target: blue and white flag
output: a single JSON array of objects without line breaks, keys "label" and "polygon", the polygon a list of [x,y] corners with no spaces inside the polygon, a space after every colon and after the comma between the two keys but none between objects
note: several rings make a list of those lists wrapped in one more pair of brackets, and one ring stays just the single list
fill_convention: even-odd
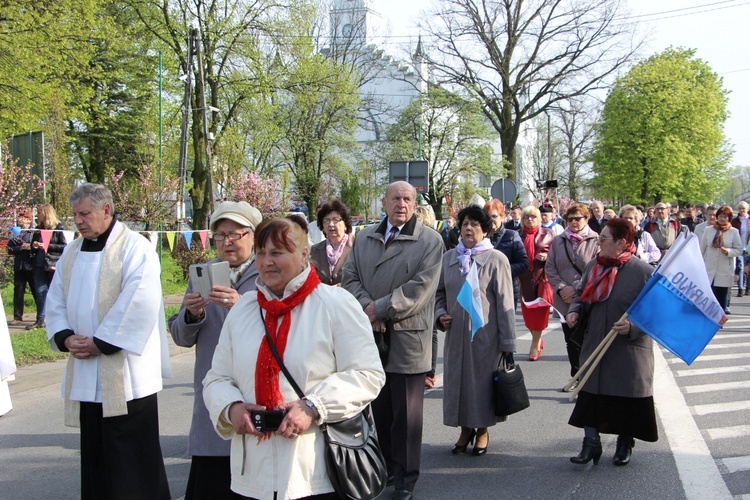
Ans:
[{"label": "blue and white flag", "polygon": [[471,339],[473,340],[475,334],[478,329],[485,325],[484,315],[480,292],[476,263],[473,263],[457,296],[457,301],[466,311],[470,315],[471,331]]},{"label": "blue and white flag", "polygon": [[681,234],[675,241],[639,295],[628,310],[628,319],[660,344],[690,365],[703,350],[726,320],[723,306],[718,303],[712,291],[696,235],[691,234],[686,238]]}]

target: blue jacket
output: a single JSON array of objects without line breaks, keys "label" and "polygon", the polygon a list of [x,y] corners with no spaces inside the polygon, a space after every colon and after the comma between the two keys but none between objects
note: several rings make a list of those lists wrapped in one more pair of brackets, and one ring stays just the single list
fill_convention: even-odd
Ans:
[{"label": "blue jacket", "polygon": [[510,263],[512,277],[515,278],[525,273],[528,269],[528,257],[518,231],[508,229],[501,227],[498,231],[490,235],[490,239],[496,249],[502,252],[508,259]]}]

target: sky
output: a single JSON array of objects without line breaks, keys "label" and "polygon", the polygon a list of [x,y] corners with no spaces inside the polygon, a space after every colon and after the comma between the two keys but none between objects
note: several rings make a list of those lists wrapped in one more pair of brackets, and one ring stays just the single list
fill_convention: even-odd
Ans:
[{"label": "sky", "polygon": [[[750,166],[750,26],[750,0],[623,0],[632,17],[639,21],[641,31],[647,35],[647,41],[641,55],[644,59],[671,46],[696,49],[696,56],[708,64],[723,80],[724,88],[730,92],[728,105],[729,117],[725,125],[725,133],[734,150],[734,155],[730,165]],[[388,42],[387,52],[400,57],[397,45],[404,45],[419,33],[420,14],[431,5],[434,0],[372,0],[372,8],[381,14],[390,28],[393,50]]]}]

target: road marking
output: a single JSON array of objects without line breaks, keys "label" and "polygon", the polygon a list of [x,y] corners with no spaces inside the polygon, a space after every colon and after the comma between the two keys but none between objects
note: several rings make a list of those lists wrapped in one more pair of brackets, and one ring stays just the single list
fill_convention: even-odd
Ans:
[{"label": "road marking", "polygon": [[699,415],[704,415],[716,413],[737,411],[741,411],[750,409],[750,401],[734,401],[732,402],[727,402],[712,404],[696,405],[692,407],[694,414]]},{"label": "road marking", "polygon": [[750,456],[746,456],[742,457],[731,457],[720,459],[718,460],[719,464],[726,468],[728,473],[732,473],[750,470]]},{"label": "road marking", "polygon": [[708,498],[722,498],[731,499],[732,496],[691,413],[660,348],[654,342],[654,396],[655,406],[674,457],[685,495],[688,500],[704,500]]},{"label": "road marking", "polygon": [[744,437],[750,435],[750,425],[741,425],[737,426],[731,426],[719,428],[709,429],[705,430],[711,439],[722,439],[729,438]]},{"label": "road marking", "polygon": [[731,339],[746,338],[750,337],[750,333],[733,333],[739,331],[746,331],[749,327],[741,327],[725,329],[723,334],[718,334],[713,338],[722,340],[727,339]]},{"label": "road marking", "polygon": [[687,393],[690,394],[710,392],[726,390],[747,389],[750,382],[746,381],[734,381],[736,382],[731,382],[686,386],[682,389]]},{"label": "road marking", "polygon": [[705,349],[720,349],[733,348],[746,347],[750,347],[750,342],[742,342],[738,343],[729,343],[715,344],[709,343]]},{"label": "road marking", "polygon": [[708,375],[718,374],[735,373],[750,371],[750,366],[729,366],[727,367],[720,367],[700,369],[678,370],[677,369],[676,374],[681,377],[693,376]]},{"label": "road marking", "polygon": [[[732,360],[746,358],[750,358],[750,352],[746,353],[725,354],[709,355],[701,355],[695,359],[694,363],[700,361],[704,362],[707,361],[713,361]],[[674,357],[667,360],[670,364],[684,363],[684,361],[676,357]]]}]

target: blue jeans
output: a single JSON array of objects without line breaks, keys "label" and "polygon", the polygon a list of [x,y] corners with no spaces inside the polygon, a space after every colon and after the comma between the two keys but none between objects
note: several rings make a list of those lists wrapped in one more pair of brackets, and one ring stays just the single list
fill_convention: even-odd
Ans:
[{"label": "blue jeans", "polygon": [[47,293],[54,273],[47,271],[40,267],[34,267],[33,271],[34,275],[34,288],[33,292],[37,311],[36,322],[42,324],[45,320],[45,306]]}]

